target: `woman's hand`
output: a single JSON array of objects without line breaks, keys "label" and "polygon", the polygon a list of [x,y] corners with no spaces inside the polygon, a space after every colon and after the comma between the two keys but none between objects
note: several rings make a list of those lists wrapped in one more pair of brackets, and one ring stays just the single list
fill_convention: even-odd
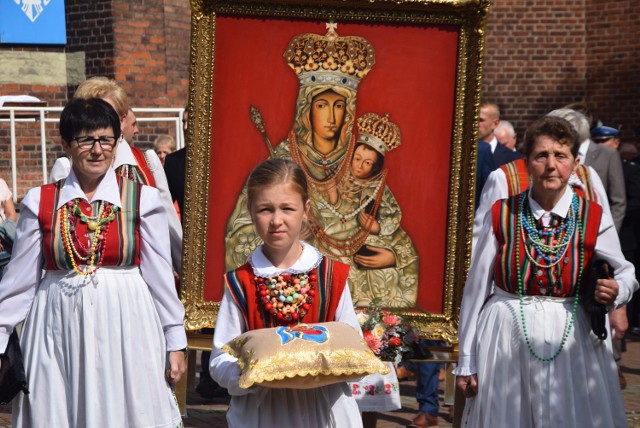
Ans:
[{"label": "woman's hand", "polygon": [[179,382],[186,369],[186,353],[181,350],[169,352],[169,359],[170,367],[165,372],[165,377],[167,381],[170,385],[174,385]]},{"label": "woman's hand", "polygon": [[467,398],[472,398],[477,394],[478,386],[477,373],[469,376],[456,376],[456,386],[459,391]]},{"label": "woman's hand", "polygon": [[388,249],[366,245],[365,248],[376,253],[372,255],[363,255],[357,254],[354,256],[354,260],[362,269],[377,269],[395,266],[396,262],[395,254]]},{"label": "woman's hand", "polygon": [[613,304],[618,294],[619,288],[617,283],[614,279],[598,279],[596,284],[595,293],[595,301],[603,305],[608,306]]}]

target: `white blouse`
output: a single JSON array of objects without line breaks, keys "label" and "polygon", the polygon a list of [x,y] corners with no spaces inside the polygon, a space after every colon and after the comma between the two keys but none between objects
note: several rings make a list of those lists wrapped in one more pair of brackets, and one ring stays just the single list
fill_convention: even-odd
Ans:
[{"label": "white blouse", "polygon": [[[157,189],[143,185],[140,197],[140,271],[143,278],[148,285],[162,325],[167,343],[167,350],[171,351],[185,348],[187,344],[186,336],[183,325],[184,308],[176,293],[170,253],[169,239],[166,233],[157,233],[168,228],[166,213]],[[38,219],[41,189],[37,187],[30,190],[22,201],[11,261],[6,268],[0,286],[0,350],[4,351],[10,334],[18,324],[26,318],[39,285],[43,271],[43,236]],[[104,200],[121,208],[120,195],[116,176],[113,169],[109,169],[89,203],[95,200]],[[61,191],[58,207],[75,198],[87,199],[72,169]]]}]

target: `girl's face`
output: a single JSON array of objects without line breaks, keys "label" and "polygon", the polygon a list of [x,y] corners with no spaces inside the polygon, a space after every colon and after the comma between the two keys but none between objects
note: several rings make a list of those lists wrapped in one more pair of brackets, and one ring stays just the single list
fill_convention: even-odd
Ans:
[{"label": "girl's face", "polygon": [[255,199],[251,205],[251,215],[256,231],[264,243],[263,252],[270,260],[291,256],[298,257],[300,235],[303,223],[307,218],[307,213],[310,208],[310,201],[304,201],[294,185],[290,183],[283,183],[272,186],[267,186],[256,193]]},{"label": "girl's face", "polygon": [[360,145],[355,149],[351,164],[351,171],[354,177],[361,179],[365,179],[371,176],[372,169],[375,165],[378,156],[376,151],[369,149],[364,145]]}]

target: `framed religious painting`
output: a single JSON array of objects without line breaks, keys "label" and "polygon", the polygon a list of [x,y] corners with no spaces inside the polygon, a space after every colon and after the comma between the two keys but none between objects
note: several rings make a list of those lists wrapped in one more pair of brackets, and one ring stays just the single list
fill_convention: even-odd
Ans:
[{"label": "framed religious painting", "polygon": [[261,244],[248,212],[245,184],[250,170],[269,157],[289,158],[300,165],[308,180],[313,216],[306,241],[321,252],[350,266],[349,285],[354,304],[363,308],[375,302],[406,317],[427,336],[455,342],[461,291],[469,262],[476,151],[476,130],[485,23],[490,2],[482,0],[343,1],[265,0],[259,2],[232,0],[192,0],[192,24],[183,270],[181,295],[187,311],[187,329],[213,327],[224,290],[223,273],[246,263],[249,255]]}]

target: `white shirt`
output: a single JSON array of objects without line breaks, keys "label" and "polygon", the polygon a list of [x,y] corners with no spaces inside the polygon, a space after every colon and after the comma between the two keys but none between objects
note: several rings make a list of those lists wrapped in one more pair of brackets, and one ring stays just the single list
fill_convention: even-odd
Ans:
[{"label": "white shirt", "polygon": [[[140,271],[143,278],[148,285],[162,325],[167,343],[167,350],[176,350],[185,348],[187,344],[183,323],[184,309],[176,294],[169,252],[169,241],[167,235],[156,232],[168,228],[165,211],[160,201],[158,190],[149,186],[143,186],[140,197]],[[5,270],[0,286],[0,350],[4,352],[10,334],[18,324],[26,318],[40,283],[43,266],[42,242],[43,236],[38,219],[41,188],[37,187],[30,190],[22,201],[12,258]],[[104,200],[121,207],[119,191],[116,176],[113,169],[109,169],[97,189],[90,203],[95,200]],[[87,200],[72,169],[60,194],[59,206],[74,198],[80,198]]]},{"label": "white shirt", "polygon": [[496,149],[498,142],[496,137],[494,135],[492,139],[492,140],[488,142],[487,142],[491,147],[491,152],[494,153]]},{"label": "white shirt", "polygon": [[590,142],[590,139],[586,139],[586,140],[582,142],[579,148],[578,155],[580,164],[584,164],[586,159],[586,157]]},{"label": "white shirt", "polygon": [[[453,373],[457,375],[469,375],[477,372],[475,357],[477,323],[480,310],[486,299],[493,291],[494,283],[493,279],[495,259],[498,251],[498,243],[493,231],[491,211],[485,216],[483,226],[472,257],[471,267],[465,285],[460,314],[459,331],[460,349],[458,366]],[[611,217],[603,214],[593,255],[593,259],[603,259],[609,262],[615,271],[615,279],[619,286],[619,292],[614,304],[616,308],[629,301],[633,293],[638,287],[633,265],[625,260],[620,248],[619,239]],[[565,192],[560,200],[550,212],[566,218],[574,192],[568,185]],[[529,194],[529,201],[534,217],[538,219],[547,214]]]}]

